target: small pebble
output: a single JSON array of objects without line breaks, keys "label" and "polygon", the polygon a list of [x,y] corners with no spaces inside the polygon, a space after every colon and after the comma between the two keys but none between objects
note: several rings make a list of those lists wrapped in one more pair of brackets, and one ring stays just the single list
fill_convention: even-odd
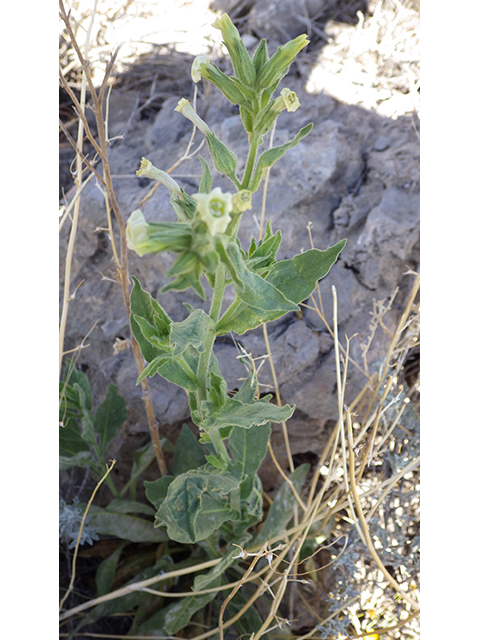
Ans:
[{"label": "small pebble", "polygon": [[383,151],[390,147],[390,140],[388,137],[384,136],[380,136],[377,140],[375,144],[374,149],[377,151]]}]

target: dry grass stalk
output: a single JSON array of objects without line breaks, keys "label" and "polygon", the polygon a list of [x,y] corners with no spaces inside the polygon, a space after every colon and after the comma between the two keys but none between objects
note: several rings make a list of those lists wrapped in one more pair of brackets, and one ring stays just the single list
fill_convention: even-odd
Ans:
[{"label": "dry grass stalk", "polygon": [[[96,150],[102,163],[103,171],[102,177],[95,172],[104,189],[106,207],[113,253],[116,261],[118,281],[121,285],[125,308],[128,318],[130,314],[129,279],[125,223],[114,192],[110,170],[108,154],[108,147],[103,106],[105,94],[118,50],[114,53],[107,67],[101,87],[96,91],[89,68],[88,53],[88,46],[85,46],[85,57],[78,44],[62,0],[59,0],[60,8],[60,15],[82,68],[82,91],[79,103],[60,69],[60,81],[74,102],[79,116],[79,131],[78,140],[75,146],[77,167],[76,176],[77,196],[75,201],[72,225],[67,253],[64,288],[64,297],[60,330],[60,370],[62,365],[64,340],[69,300],[70,302],[69,288],[73,251],[79,215],[81,179],[84,159],[81,152],[84,132]],[[167,475],[167,470],[158,433],[158,426],[155,419],[148,382],[146,378],[141,382],[142,396],[145,406],[150,434],[158,465],[161,475]],[[87,84],[91,95],[98,134],[98,140],[92,135],[85,114],[85,101]],[[143,372],[144,364],[140,349],[132,334],[130,340],[139,375]],[[110,215],[110,207],[113,209],[120,235],[120,259],[116,251]],[[95,16],[95,4],[91,24]],[[89,169],[94,170],[90,163]]]}]

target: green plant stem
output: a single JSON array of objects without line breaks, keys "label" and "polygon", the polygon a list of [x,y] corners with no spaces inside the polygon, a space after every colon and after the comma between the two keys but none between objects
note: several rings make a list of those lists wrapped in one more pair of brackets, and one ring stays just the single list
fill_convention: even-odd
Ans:
[{"label": "green plant stem", "polygon": [[[198,386],[197,390],[198,406],[204,400],[206,400],[208,396],[207,388],[208,384],[208,375],[212,350],[216,335],[216,332],[213,330],[208,333],[204,346],[204,350],[200,355],[197,373],[197,382]],[[220,264],[215,274],[215,282],[209,315],[216,324],[219,316],[223,299],[224,292],[226,284],[226,272],[225,265]]]},{"label": "green plant stem", "polygon": [[[199,409],[201,406],[201,401],[208,399],[208,376],[210,365],[210,361],[216,334],[215,330],[211,330],[208,334],[204,344],[204,350],[200,355],[197,374],[197,396]],[[210,316],[216,324],[220,314],[226,283],[226,269],[224,264],[220,264],[217,269],[215,276],[215,283],[210,310]],[[214,430],[209,434],[216,451],[225,462],[228,465],[230,459],[228,453],[218,430]]]},{"label": "green plant stem", "polygon": [[252,177],[253,170],[255,165],[259,145],[260,141],[260,136],[254,132],[251,134],[250,146],[246,163],[244,175],[241,187],[244,189],[249,189],[249,187]]},{"label": "green plant stem", "polygon": [[209,435],[217,453],[222,459],[225,463],[227,467],[230,461],[230,458],[225,445],[218,429],[215,429],[211,431],[210,430]]}]

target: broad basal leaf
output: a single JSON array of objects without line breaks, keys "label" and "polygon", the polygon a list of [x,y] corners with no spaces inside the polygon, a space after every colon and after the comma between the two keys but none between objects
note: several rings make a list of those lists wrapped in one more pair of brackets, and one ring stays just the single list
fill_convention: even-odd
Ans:
[{"label": "broad basal leaf", "polygon": [[[295,496],[289,484],[284,482],[271,505],[267,516],[261,530],[252,542],[252,546],[258,545],[275,536],[283,533],[294,514],[294,509],[296,502]],[[299,493],[307,475],[310,465],[304,464],[296,468],[294,472],[291,474],[290,479],[298,493]]]},{"label": "broad basal leaf", "polygon": [[221,472],[206,464],[204,467],[196,470],[190,471],[175,478],[168,488],[167,497],[162,503],[156,515],[155,527],[166,526],[169,537],[174,540],[184,543],[193,543],[207,538],[226,521],[238,517],[228,501],[228,494],[239,487],[240,477],[229,472]]},{"label": "broad basal leaf", "polygon": [[115,435],[127,418],[127,413],[124,399],[118,393],[118,388],[114,385],[109,385],[105,399],[99,406],[96,411],[94,425],[95,431],[99,437],[99,448],[101,453],[103,453],[107,444]]}]

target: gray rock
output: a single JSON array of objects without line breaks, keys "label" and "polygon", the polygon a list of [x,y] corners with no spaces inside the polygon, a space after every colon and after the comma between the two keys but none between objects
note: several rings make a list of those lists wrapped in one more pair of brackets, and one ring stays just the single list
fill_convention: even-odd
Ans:
[{"label": "gray rock", "polygon": [[380,136],[377,140],[374,147],[376,151],[383,151],[389,148],[390,144],[390,139],[386,136]]},{"label": "gray rock", "polygon": [[[249,14],[248,26],[253,32],[282,44],[308,31],[308,22],[313,18],[317,17],[327,10],[332,4],[332,0],[305,0],[300,3],[296,0],[257,0]],[[270,55],[275,52],[271,50]]]}]

